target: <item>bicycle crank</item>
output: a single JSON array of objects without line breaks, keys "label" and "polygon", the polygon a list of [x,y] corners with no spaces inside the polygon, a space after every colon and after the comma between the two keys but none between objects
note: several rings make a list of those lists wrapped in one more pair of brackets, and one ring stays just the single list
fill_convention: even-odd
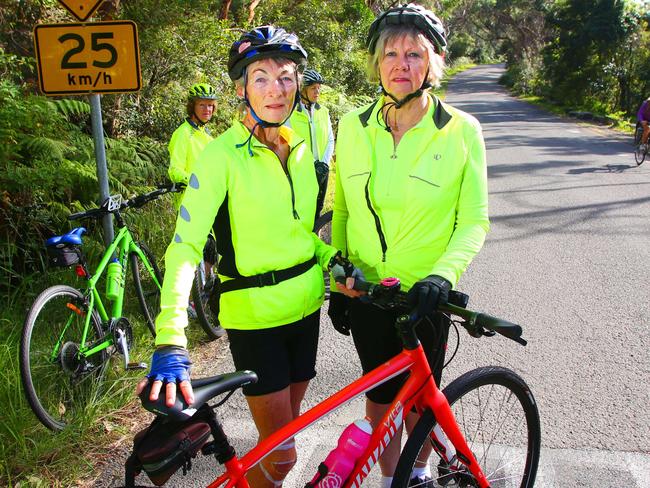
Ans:
[{"label": "bicycle crank", "polygon": [[118,353],[122,354],[124,361],[124,366],[125,370],[141,370],[147,368],[147,364],[143,362],[130,362],[129,349],[133,339],[131,326],[127,319],[122,317],[115,322],[112,327],[115,347]]}]

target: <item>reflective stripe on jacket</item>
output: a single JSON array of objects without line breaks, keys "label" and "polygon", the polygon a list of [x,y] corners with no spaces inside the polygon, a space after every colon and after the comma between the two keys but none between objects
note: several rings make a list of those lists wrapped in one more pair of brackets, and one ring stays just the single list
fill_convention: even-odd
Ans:
[{"label": "reflective stripe on jacket", "polygon": [[250,133],[242,123],[238,122],[209,144],[196,162],[181,203],[174,237],[165,254],[165,277],[161,298],[161,311],[156,321],[156,345],[171,344],[185,346],[186,340],[183,329],[187,324],[187,305],[195,268],[201,257],[206,238],[213,223],[220,257],[219,274],[222,281],[241,275],[249,276],[290,267],[308,260],[315,255],[319,264],[303,274],[272,286],[249,288],[223,293],[220,298],[220,323],[225,328],[248,329],[269,328],[294,322],[320,309],[324,297],[323,271],[336,250],[323,243],[312,232],[318,187],[312,157],[304,141],[288,127],[280,127],[280,133],[290,146],[286,174],[276,153],[253,138],[251,146],[253,157],[249,156],[247,143],[238,149],[237,144],[245,142]]},{"label": "reflective stripe on jacket", "polygon": [[383,97],[374,103],[351,112],[341,119],[337,136],[336,186],[332,230],[332,243],[337,249],[345,250],[354,264],[360,267],[370,282],[393,276],[401,279],[404,289],[408,289],[417,281],[431,274],[441,275],[455,285],[476,253],[480,250],[489,227],[485,150],[480,125],[475,118],[430,96],[429,109],[418,124],[406,132],[395,149],[391,134],[378,122],[377,114],[383,103]]},{"label": "reflective stripe on jacket", "polygon": [[[289,126],[305,139],[307,146],[311,148],[314,153],[314,160],[322,161],[329,164],[333,153],[333,149],[334,141],[329,113],[327,108],[319,104],[312,104],[311,117],[309,112],[301,101],[292,114],[289,120]],[[312,128],[316,138],[312,137]]]}]

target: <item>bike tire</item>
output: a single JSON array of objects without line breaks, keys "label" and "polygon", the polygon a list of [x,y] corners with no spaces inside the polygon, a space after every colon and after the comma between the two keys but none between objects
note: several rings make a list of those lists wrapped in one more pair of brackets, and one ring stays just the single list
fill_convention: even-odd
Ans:
[{"label": "bike tire", "polygon": [[[330,210],[319,216],[314,225],[314,231],[323,242],[331,245],[331,228],[333,211]],[[326,270],[324,273],[325,295],[325,300],[328,300],[330,296],[330,274]]]},{"label": "bike tire", "polygon": [[637,166],[640,166],[644,161],[646,157],[647,153],[643,148],[641,144],[643,129],[640,125],[635,130],[634,142],[635,148],[635,159]]},{"label": "bike tire", "polygon": [[637,166],[640,166],[644,161],[646,157],[647,153],[640,145],[637,145],[635,149],[635,159]]},{"label": "bike tire", "polygon": [[[143,315],[148,328],[155,338],[155,320],[160,310],[160,302],[161,288],[158,287],[144,264],[136,253],[130,253],[130,258],[135,290],[140,306]],[[145,244],[139,243],[137,245],[142,251],[152,268],[157,281],[162,286],[163,280],[163,276],[160,270],[155,257]]]},{"label": "bike tire", "polygon": [[[61,431],[82,412],[90,398],[98,392],[97,386],[105,370],[105,365],[109,356],[106,348],[82,362],[75,353],[78,349],[82,335],[84,323],[83,316],[73,311],[68,304],[73,304],[81,314],[87,313],[84,296],[80,291],[66,285],[58,285],[46,289],[36,298],[27,315],[22,332],[19,355],[21,378],[27,401],[40,422],[52,431]],[[86,343],[91,343],[99,339],[103,334],[101,321],[97,312],[93,309]],[[59,350],[54,358],[53,354],[57,345]],[[65,326],[69,319],[71,324]]]},{"label": "bike tire", "polygon": [[[530,488],[534,485],[539,461],[541,444],[541,430],[538,410],[532,393],[522,378],[512,371],[501,367],[482,367],[464,374],[447,386],[443,391],[450,404],[459,427],[491,486]],[[413,467],[420,452],[436,423],[434,414],[428,409],[421,417],[407,441],[398,462],[391,488],[405,488],[415,486],[431,487],[436,486],[478,486],[477,481],[462,464],[458,471],[446,465],[434,451],[428,459],[433,479],[426,484],[411,483]]]},{"label": "bike tire", "polygon": [[212,276],[206,278],[203,268],[205,262],[202,260],[197,267],[193,281],[191,294],[198,322],[210,340],[215,340],[221,337],[225,334],[225,330],[220,325],[217,314],[213,313],[209,303],[210,298],[215,291],[213,287],[218,286],[216,273],[211,271]]}]

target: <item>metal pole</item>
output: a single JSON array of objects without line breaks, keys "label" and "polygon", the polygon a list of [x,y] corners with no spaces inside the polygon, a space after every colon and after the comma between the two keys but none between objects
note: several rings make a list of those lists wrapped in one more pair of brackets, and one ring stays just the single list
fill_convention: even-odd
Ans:
[{"label": "metal pole", "polygon": [[[91,108],[91,121],[95,151],[97,174],[100,190],[100,203],[105,201],[109,196],[108,174],[106,161],[105,144],[102,120],[101,109],[100,95],[96,94],[90,94],[89,97]],[[114,236],[113,224],[111,213],[103,217],[104,240],[107,247],[112,243]]]}]

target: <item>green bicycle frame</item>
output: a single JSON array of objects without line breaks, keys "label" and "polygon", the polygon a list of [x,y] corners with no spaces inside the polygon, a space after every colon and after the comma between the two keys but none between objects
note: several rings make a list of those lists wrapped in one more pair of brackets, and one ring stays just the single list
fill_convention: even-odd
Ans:
[{"label": "green bicycle frame", "polygon": [[[122,315],[126,275],[128,268],[129,255],[134,252],[143,263],[159,289],[163,286],[158,280],[151,264],[143,252],[133,239],[126,225],[119,230],[117,235],[103,256],[94,274],[88,281],[88,286],[84,294],[88,297],[88,308],[85,319],[81,341],[80,354],[84,357],[89,357],[113,345],[113,338],[111,334],[107,334],[94,343],[86,346],[86,341],[93,311],[96,309],[103,323],[108,324],[109,320],[121,317]],[[109,262],[115,255],[121,265],[122,271],[119,282],[119,294],[112,304],[110,318],[107,312],[97,287],[97,283],[105,271]],[[59,340],[59,345],[53,353],[54,357],[58,356],[58,352],[64,332],[68,329],[66,325]]]}]

